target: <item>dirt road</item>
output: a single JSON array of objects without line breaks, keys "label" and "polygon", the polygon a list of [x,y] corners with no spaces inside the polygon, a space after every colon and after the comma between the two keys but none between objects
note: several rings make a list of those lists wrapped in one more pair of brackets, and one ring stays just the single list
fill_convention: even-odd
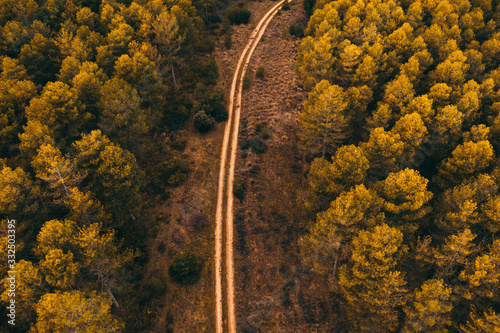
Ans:
[{"label": "dirt road", "polygon": [[[225,267],[226,275],[225,283],[227,304],[227,332],[236,333],[236,321],[234,301],[234,279],[233,256],[233,186],[239,125],[241,109],[241,101],[243,82],[249,60],[269,23],[285,0],[281,0],[266,13],[252,33],[238,61],[230,90],[230,99],[228,107],[229,118],[226,124],[221,155],[218,186],[215,231],[215,266],[216,320],[216,333],[224,333],[223,308],[222,274],[223,250],[223,209],[225,204],[227,210],[226,215],[225,235],[226,241],[225,255],[226,263]],[[226,168],[229,158],[229,169]],[[237,101],[235,106],[235,96]],[[237,86],[238,90],[236,95]]]}]

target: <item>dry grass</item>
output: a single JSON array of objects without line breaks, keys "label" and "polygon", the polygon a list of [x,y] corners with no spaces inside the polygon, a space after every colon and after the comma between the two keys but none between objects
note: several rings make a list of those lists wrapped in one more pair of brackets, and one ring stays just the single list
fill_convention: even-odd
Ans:
[{"label": "dry grass", "polygon": [[[214,297],[213,254],[214,245],[213,240],[214,221],[220,154],[225,123],[219,123],[215,129],[204,135],[197,134],[191,128],[185,134],[189,135],[188,145],[182,155],[191,163],[191,171],[186,182],[175,188],[170,189],[169,199],[147,207],[143,214],[144,224],[149,230],[149,260],[145,268],[143,282],[147,283],[154,276],[167,282],[167,291],[157,308],[151,310],[151,314],[154,318],[155,326],[154,332],[166,332],[167,325],[173,332],[214,332],[214,317],[215,306]],[[220,72],[219,83],[228,91],[237,59],[255,24],[274,2],[248,2],[248,7],[252,12],[251,22],[247,25],[233,26],[233,47],[225,51],[222,38],[218,41],[217,49],[214,55],[218,62]],[[200,281],[191,286],[180,286],[171,282],[167,271],[176,253],[184,249],[189,249],[205,261]],[[208,215],[209,224],[202,228],[195,228],[190,223],[191,217],[201,213]],[[163,214],[161,221],[156,221],[156,216]],[[166,251],[160,251],[163,245]]]},{"label": "dry grass", "polygon": [[269,150],[260,156],[249,152],[245,158],[238,156],[238,173],[247,181],[246,197],[235,208],[235,273],[237,310],[239,329],[244,332],[329,332],[335,317],[327,280],[312,273],[301,263],[298,246],[298,239],[305,231],[306,220],[297,204],[297,190],[306,187],[305,165],[297,149],[298,116],[306,95],[294,70],[297,47],[301,41],[289,35],[288,29],[292,22],[303,17],[302,2],[293,2],[290,11],[281,11],[270,24],[249,65],[254,70],[263,65],[266,72],[264,79],[253,78],[250,90],[244,90],[239,142],[258,134],[255,124],[263,123],[270,129],[271,138],[266,141]]},{"label": "dry grass", "polygon": [[[171,316],[170,327],[175,332],[208,332],[213,331],[214,324],[213,317],[213,276],[212,272],[213,242],[213,218],[215,210],[215,199],[218,171],[218,163],[224,123],[217,125],[217,129],[204,135],[189,132],[189,139],[184,154],[191,164],[191,171],[186,182],[175,188],[170,189],[170,198],[147,209],[143,215],[151,221],[155,221],[156,216],[163,214],[161,221],[150,222],[148,226],[154,225],[150,231],[149,261],[145,269],[144,281],[147,282],[151,276],[156,276],[167,282],[167,291],[158,308],[154,309],[155,323],[155,332],[165,332],[166,323]],[[189,249],[204,261],[200,281],[190,286],[179,286],[170,281],[168,274],[168,269],[175,254],[183,249]],[[201,228],[192,225],[192,217],[201,213],[208,215],[209,224]],[[160,244],[164,244],[165,249],[162,253]]]}]

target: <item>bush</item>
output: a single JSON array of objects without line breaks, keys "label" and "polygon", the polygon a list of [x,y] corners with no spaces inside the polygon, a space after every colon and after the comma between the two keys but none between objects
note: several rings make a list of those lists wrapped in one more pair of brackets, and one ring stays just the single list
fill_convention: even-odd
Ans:
[{"label": "bush", "polygon": [[226,16],[223,21],[221,31],[221,35],[226,34],[231,32],[231,24],[228,18]]},{"label": "bush", "polygon": [[187,285],[196,283],[199,279],[202,268],[200,261],[194,254],[187,250],[183,250],[176,254],[173,261],[172,265],[168,269],[169,274],[172,280],[177,283]]},{"label": "bush", "polygon": [[285,1],[281,9],[285,11],[286,11],[291,9],[290,5],[288,1]]},{"label": "bush", "polygon": [[254,153],[259,154],[263,153],[267,150],[267,146],[266,144],[261,138],[257,137],[253,137],[243,141],[240,145],[240,149],[245,150],[251,148]]},{"label": "bush", "polygon": [[203,229],[205,227],[209,224],[209,218],[206,214],[202,213],[197,213],[199,214],[194,214],[190,219],[191,224],[194,229],[199,230]]},{"label": "bush", "polygon": [[243,199],[246,187],[246,184],[244,180],[241,176],[238,176],[234,178],[233,189],[233,195],[237,198],[241,200]]},{"label": "bush", "polygon": [[266,73],[265,69],[261,64],[257,69],[255,74],[257,78],[262,79],[264,78]]},{"label": "bush", "polygon": [[174,158],[168,162],[166,162],[162,165],[162,169],[160,170],[161,174],[161,178],[166,181],[169,186],[177,186],[183,183],[187,178],[190,171],[190,167],[189,163],[186,159],[181,157],[176,157],[178,158]]},{"label": "bush", "polygon": [[244,90],[248,90],[250,88],[252,80],[252,70],[249,68],[248,68],[244,76],[243,81],[243,88]]},{"label": "bush", "polygon": [[305,28],[303,23],[301,22],[294,22],[289,28],[289,32],[290,34],[299,38],[303,38],[304,36],[304,30]]},{"label": "bush", "polygon": [[225,103],[224,92],[220,87],[215,87],[207,86],[201,83],[196,86],[195,93],[196,101],[194,105],[195,113],[200,111],[204,111],[208,115],[214,118],[218,122],[227,120],[228,116]]},{"label": "bush", "polygon": [[232,45],[232,37],[230,32],[229,32],[225,35],[224,42],[224,47],[227,49],[231,49]]},{"label": "bush", "polygon": [[217,23],[221,23],[222,22],[221,18],[217,15],[210,15],[207,20],[208,22],[213,24]]},{"label": "bush", "polygon": [[146,289],[152,293],[154,297],[158,298],[164,295],[167,289],[167,287],[164,281],[156,277],[152,277],[148,282],[147,286],[146,284]]},{"label": "bush", "polygon": [[200,111],[196,114],[195,115],[193,119],[195,128],[199,131],[197,132],[203,133],[207,132],[213,127],[215,123],[215,119],[211,116],[207,115],[203,110],[201,111]]},{"label": "bush", "polygon": [[170,147],[173,149],[181,152],[184,151],[187,146],[187,138],[178,135],[173,132],[172,133],[170,136]]},{"label": "bush", "polygon": [[209,37],[201,37],[198,42],[195,46],[196,47],[196,51],[202,53],[209,54],[213,52],[215,48],[215,42]]},{"label": "bush", "polygon": [[249,21],[251,14],[251,13],[247,8],[245,3],[239,5],[239,6],[228,11],[227,17],[229,21],[232,25],[247,24]]}]

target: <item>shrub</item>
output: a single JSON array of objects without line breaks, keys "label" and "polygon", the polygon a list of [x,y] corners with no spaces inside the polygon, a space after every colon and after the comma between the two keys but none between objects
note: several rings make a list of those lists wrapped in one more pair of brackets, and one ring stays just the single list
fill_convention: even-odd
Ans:
[{"label": "shrub", "polygon": [[193,215],[190,220],[192,227],[198,230],[202,229],[207,226],[209,222],[209,218],[206,214],[202,213],[198,213]]},{"label": "shrub", "polygon": [[267,146],[266,144],[261,138],[257,137],[253,137],[243,141],[240,145],[241,150],[245,150],[251,148],[254,153],[259,154],[263,153],[267,150]]},{"label": "shrub", "polygon": [[160,242],[162,243],[159,243],[157,247],[157,251],[161,254],[164,254],[167,248],[165,243],[164,242]]},{"label": "shrub", "polygon": [[227,17],[223,20],[221,31],[221,35],[226,34],[231,32],[231,23]]},{"label": "shrub", "polygon": [[266,73],[265,69],[261,64],[257,69],[255,74],[257,78],[262,79],[264,78]]},{"label": "shrub", "polygon": [[269,139],[271,136],[271,132],[269,128],[267,127],[265,127],[260,133],[260,137],[265,140]]},{"label": "shrub", "polygon": [[173,186],[177,186],[183,183],[187,178],[190,171],[190,167],[189,163],[186,159],[181,157],[177,157],[163,164],[160,171],[161,173],[161,178],[166,181],[168,185]]},{"label": "shrub", "polygon": [[176,254],[173,261],[172,265],[168,269],[169,274],[172,280],[177,283],[187,285],[196,283],[199,279],[202,268],[200,261],[194,254],[187,250],[183,250]]},{"label": "shrub", "polygon": [[251,14],[251,13],[247,8],[245,3],[239,5],[239,6],[228,11],[227,17],[230,23],[234,25],[244,24],[248,24]]},{"label": "shrub", "polygon": [[164,281],[156,277],[152,277],[148,282],[146,286],[146,289],[152,293],[154,297],[158,298],[164,295],[167,289],[166,285]]},{"label": "shrub", "polygon": [[202,53],[209,54],[213,52],[215,48],[215,42],[209,37],[203,37],[199,39],[199,40],[195,47],[196,47],[196,51]]},{"label": "shrub", "polygon": [[224,91],[219,87],[207,86],[201,83],[196,86],[195,93],[196,101],[194,105],[195,113],[200,111],[204,111],[208,115],[214,118],[218,122],[227,120],[228,115],[225,104]]},{"label": "shrub", "polygon": [[246,184],[244,180],[241,176],[238,176],[234,178],[233,189],[233,195],[237,198],[241,200],[243,199],[246,187]]},{"label": "shrub", "polygon": [[215,123],[215,119],[211,116],[207,115],[203,110],[201,111],[200,111],[196,114],[195,115],[193,119],[195,128],[199,131],[197,132],[203,133],[207,132],[213,127]]},{"label": "shrub", "polygon": [[249,68],[248,68],[244,76],[243,81],[243,89],[246,90],[250,88],[252,79],[252,70]]},{"label": "shrub", "polygon": [[220,23],[222,22],[221,18],[217,15],[210,15],[207,20],[210,23]]},{"label": "shrub", "polygon": [[172,133],[170,136],[170,147],[173,149],[181,152],[184,151],[187,146],[187,138],[178,135],[173,132]]},{"label": "shrub", "polygon": [[224,42],[224,47],[227,49],[231,49],[232,45],[232,37],[230,32],[229,32],[225,35]]},{"label": "shrub", "polygon": [[303,38],[304,36],[304,30],[305,28],[303,23],[301,22],[294,22],[289,28],[289,32],[290,34],[299,38]]}]

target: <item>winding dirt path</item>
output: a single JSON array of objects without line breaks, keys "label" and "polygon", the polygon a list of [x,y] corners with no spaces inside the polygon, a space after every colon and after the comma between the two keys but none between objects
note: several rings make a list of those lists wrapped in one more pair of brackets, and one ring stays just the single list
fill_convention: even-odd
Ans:
[{"label": "winding dirt path", "polygon": [[[266,28],[285,0],[281,0],[266,13],[251,34],[247,43],[238,61],[230,90],[230,98],[228,109],[229,114],[225,129],[222,149],[218,184],[215,233],[215,270],[216,316],[216,333],[224,333],[223,314],[222,287],[223,211],[224,203],[226,203],[226,226],[225,230],[226,242],[225,256],[226,260],[226,278],[225,282],[227,303],[227,332],[236,333],[236,321],[234,301],[234,278],[233,255],[233,187],[240,115],[243,84],[243,78],[246,72],[248,63]],[[234,106],[235,95],[237,85],[238,89],[236,108]],[[228,156],[230,157],[228,170],[226,167]]]}]

